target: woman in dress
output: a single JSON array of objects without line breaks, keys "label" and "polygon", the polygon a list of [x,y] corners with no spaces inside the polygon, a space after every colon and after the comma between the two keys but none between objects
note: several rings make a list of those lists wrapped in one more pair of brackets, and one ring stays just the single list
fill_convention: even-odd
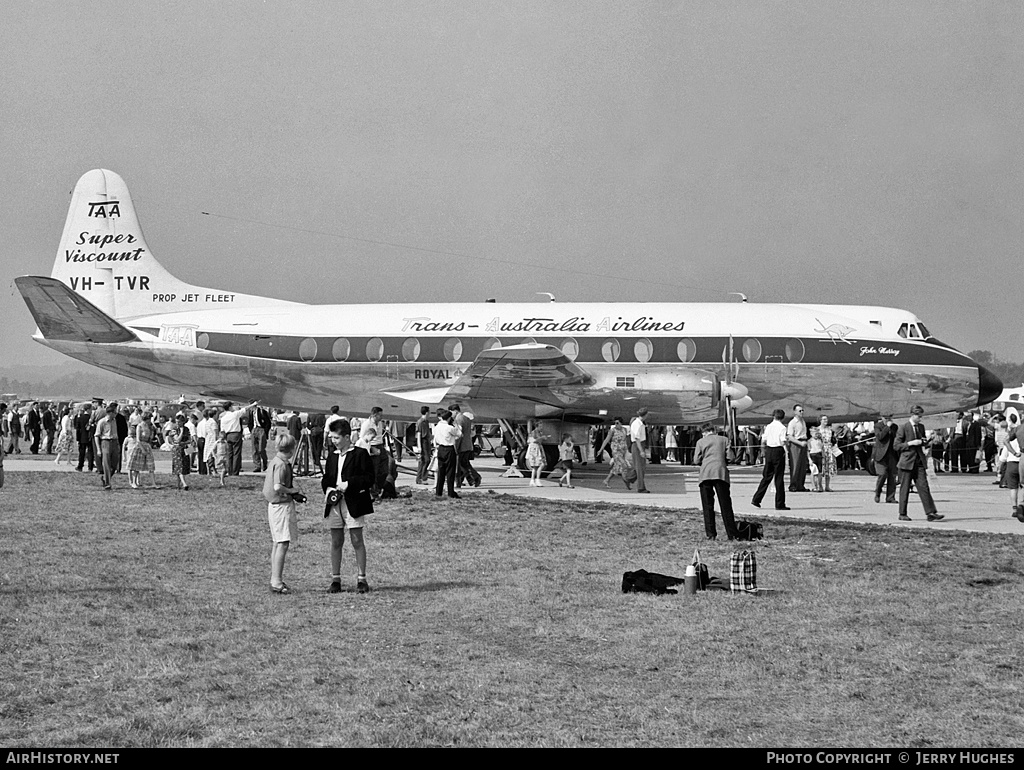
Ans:
[{"label": "woman in dress", "polygon": [[836,438],[835,433],[829,425],[829,418],[823,414],[820,419],[820,424],[818,430],[822,443],[822,462],[820,467],[821,477],[825,492],[831,492],[830,483],[831,478],[835,476],[837,472],[836,458],[832,451],[836,444]]},{"label": "woman in dress", "polygon": [[60,420],[60,431],[55,450],[56,456],[54,460],[55,465],[59,466],[60,460],[62,454],[67,454],[67,464],[72,466],[72,450],[76,443],[69,406],[62,409]]},{"label": "woman in dress", "polygon": [[187,422],[186,415],[180,414],[176,418],[175,433],[173,437],[168,437],[165,430],[165,440],[171,443],[172,475],[176,476],[179,489],[188,490],[189,488],[186,477],[190,472],[190,460],[189,447],[191,440],[191,434]]},{"label": "woman in dress", "polygon": [[628,490],[631,489],[631,483],[624,478],[630,466],[629,459],[629,430],[622,423],[621,418],[615,418],[599,454],[610,445],[612,457],[612,462],[610,472],[603,482],[605,486],[609,488],[612,476],[617,475],[622,478]]},{"label": "woman in dress", "polygon": [[134,428],[136,441],[128,458],[127,466],[129,477],[129,482],[132,488],[141,488],[141,472],[150,473],[151,488],[157,488],[155,478],[155,463],[152,445],[155,431],[153,426],[151,413],[142,413],[141,420]]},{"label": "woman in dress", "polygon": [[530,432],[528,438],[528,445],[526,457],[526,462],[532,471],[530,485],[539,487],[542,486],[540,479],[540,474],[546,463],[546,459],[542,443],[541,434],[539,428],[534,427]]}]

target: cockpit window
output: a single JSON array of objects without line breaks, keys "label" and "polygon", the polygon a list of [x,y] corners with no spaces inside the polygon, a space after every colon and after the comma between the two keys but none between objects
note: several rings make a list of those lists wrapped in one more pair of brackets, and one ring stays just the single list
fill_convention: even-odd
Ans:
[{"label": "cockpit window", "polygon": [[909,323],[903,323],[899,328],[898,332],[897,332],[900,337],[907,338],[908,334]]},{"label": "cockpit window", "polygon": [[923,323],[918,322],[918,326],[920,330],[922,337],[926,339],[932,338],[933,335],[928,331]]},{"label": "cockpit window", "polygon": [[911,323],[909,326],[910,337],[915,339],[920,338],[920,334],[916,325]]}]

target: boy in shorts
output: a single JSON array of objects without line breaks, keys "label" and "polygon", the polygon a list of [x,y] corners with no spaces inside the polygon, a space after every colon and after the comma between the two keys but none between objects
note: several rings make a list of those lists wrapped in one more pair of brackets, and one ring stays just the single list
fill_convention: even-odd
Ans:
[{"label": "boy in shorts", "polygon": [[268,503],[268,517],[273,543],[271,555],[271,592],[279,594],[292,594],[291,590],[283,580],[284,562],[290,542],[298,540],[297,516],[295,506],[296,499],[303,500],[300,492],[293,487],[293,478],[291,461],[296,445],[295,439],[289,434],[284,434],[277,441],[277,453],[268,466],[266,473],[263,494]]},{"label": "boy in shorts", "polygon": [[331,422],[329,429],[329,444],[332,448],[328,455],[322,485],[325,496],[325,515],[331,535],[331,581],[328,593],[341,593],[341,565],[345,535],[347,529],[355,553],[357,569],[357,592],[367,594],[370,590],[366,577],[365,515],[373,512],[372,494],[375,478],[374,464],[367,450],[353,444],[351,440],[351,425],[346,419]]}]

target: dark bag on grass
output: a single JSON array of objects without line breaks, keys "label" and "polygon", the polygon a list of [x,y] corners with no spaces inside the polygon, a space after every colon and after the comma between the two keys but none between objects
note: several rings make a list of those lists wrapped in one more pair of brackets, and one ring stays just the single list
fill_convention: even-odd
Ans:
[{"label": "dark bag on grass", "polygon": [[699,549],[695,549],[692,563],[695,569],[697,577],[697,590],[705,590],[710,582],[710,577],[708,567],[701,560]]},{"label": "dark bag on grass", "polygon": [[658,595],[679,593],[670,587],[684,583],[684,579],[656,573],[650,573],[643,569],[632,572],[624,572],[622,580],[622,593],[629,593],[633,592],[642,593],[653,593]]},{"label": "dark bag on grass", "polygon": [[746,541],[759,540],[763,539],[763,525],[757,522],[752,522],[744,520],[736,521],[737,539],[741,541]]}]

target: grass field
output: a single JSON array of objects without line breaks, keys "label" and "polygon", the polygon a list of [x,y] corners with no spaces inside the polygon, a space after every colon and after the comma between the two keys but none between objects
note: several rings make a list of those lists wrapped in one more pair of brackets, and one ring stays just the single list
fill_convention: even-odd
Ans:
[{"label": "grass field", "polygon": [[[328,538],[316,503],[302,507],[299,543],[288,554],[285,577],[295,595],[269,593],[269,534],[258,479],[242,477],[223,490],[196,476],[192,492],[177,492],[166,476],[161,491],[103,493],[89,474],[8,473],[0,510],[0,745],[73,746],[785,746],[1012,747],[1024,732],[1024,662],[1022,656],[1024,562],[1018,537],[767,520],[765,541],[756,544],[759,585],[778,592],[757,597],[712,593],[658,597],[620,593],[621,572],[641,568],[681,576],[697,544],[713,574],[728,576],[729,543],[703,543],[700,514],[609,505],[570,505],[489,494],[438,503],[429,492],[379,506],[368,529],[370,595],[355,594],[350,547],[345,553],[345,593],[329,596]],[[318,496],[318,480],[302,480]]]}]

